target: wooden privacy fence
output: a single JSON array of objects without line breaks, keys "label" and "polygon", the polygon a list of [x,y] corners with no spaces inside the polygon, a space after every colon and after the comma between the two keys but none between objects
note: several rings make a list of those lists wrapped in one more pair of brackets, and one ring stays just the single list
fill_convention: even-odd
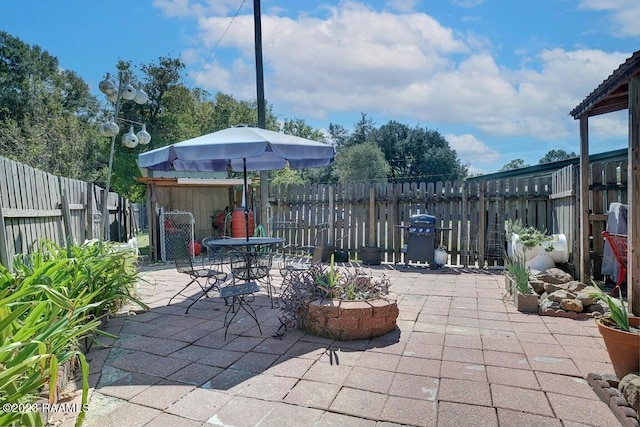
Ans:
[{"label": "wooden privacy fence", "polygon": [[349,252],[351,259],[359,259],[359,250],[364,246],[375,246],[383,249],[383,262],[404,263],[402,250],[406,239],[404,226],[408,225],[412,215],[421,213],[435,216],[437,230],[436,243],[446,246],[452,265],[481,265],[501,263],[505,244],[505,220],[521,218],[525,223],[544,230],[551,225],[550,193],[551,189],[551,178],[517,178],[505,180],[488,180],[476,179],[460,182],[379,184],[272,186],[270,214],[272,221],[291,221],[299,223],[298,244],[313,245],[320,239]]},{"label": "wooden privacy fence", "polygon": [[[578,269],[580,252],[579,217],[579,171],[578,165],[571,165],[541,176],[518,176],[500,179],[473,178],[463,182],[380,184],[275,186],[270,187],[270,217],[272,221],[292,221],[298,223],[297,244],[313,245],[320,239],[349,252],[351,259],[359,259],[360,248],[364,246],[376,246],[383,249],[383,262],[404,263],[402,248],[406,241],[403,225],[408,225],[411,214],[426,213],[435,216],[437,229],[436,242],[447,247],[450,265],[481,266],[501,264],[506,242],[505,226],[507,221],[520,219],[522,223],[552,234],[564,234],[567,240],[570,267]],[[601,233],[605,228],[609,206],[612,202],[627,203],[627,161],[608,161],[590,163],[589,197],[591,240],[590,256],[594,278],[602,279],[601,268],[603,249]]]},{"label": "wooden privacy fence", "polygon": [[[544,176],[518,176],[500,179],[471,178],[464,182],[328,185],[270,186],[269,215],[271,221],[288,221],[298,223],[297,244],[314,245],[319,239],[349,252],[351,259],[359,259],[360,247],[375,246],[383,249],[383,262],[404,263],[402,248],[406,241],[404,226],[408,225],[411,214],[428,213],[436,218],[437,243],[447,247],[450,265],[477,266],[500,264],[505,244],[505,223],[509,220],[521,219],[523,223],[551,233],[566,234],[571,264],[579,266],[579,178],[577,165],[569,166]],[[16,162],[0,157],[0,262],[9,268],[15,255],[32,251],[43,238],[63,245],[69,237],[78,244],[87,239],[101,238],[101,207],[104,190],[94,184],[55,176]],[[609,161],[590,163],[589,199],[591,238],[590,256],[594,278],[600,279],[603,248],[601,232],[605,229],[609,205],[614,202],[627,203],[627,161]],[[110,193],[108,200],[112,240],[123,241],[134,235],[139,228],[131,204],[116,193]]]},{"label": "wooden privacy fence", "polygon": [[[91,183],[56,176],[0,156],[0,263],[10,269],[14,255],[29,253],[38,247],[40,240],[49,240],[61,245],[69,239],[75,243],[82,243],[85,239],[101,238],[102,234],[100,207],[105,190]],[[127,219],[131,217],[128,202],[116,193],[109,193],[109,201],[110,223],[114,224],[111,235],[114,240],[119,236],[125,240],[132,235],[133,224]]]}]

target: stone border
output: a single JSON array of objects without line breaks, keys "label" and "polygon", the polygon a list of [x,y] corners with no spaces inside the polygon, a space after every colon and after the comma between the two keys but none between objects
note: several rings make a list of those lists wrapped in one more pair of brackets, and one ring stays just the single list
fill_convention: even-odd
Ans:
[{"label": "stone border", "polygon": [[590,373],[587,377],[587,381],[603,402],[607,404],[624,427],[636,427],[640,426],[640,422],[638,418],[638,414],[628,403],[624,397],[617,388],[612,385],[619,382],[618,378],[610,375],[604,376],[597,374]]},{"label": "stone border", "polygon": [[396,322],[399,312],[397,305],[397,295],[389,294],[382,299],[355,301],[350,301],[335,299],[326,299],[322,301],[317,300],[310,303],[303,317],[303,329],[315,335],[341,340],[351,340],[368,339],[384,335],[396,329]]}]

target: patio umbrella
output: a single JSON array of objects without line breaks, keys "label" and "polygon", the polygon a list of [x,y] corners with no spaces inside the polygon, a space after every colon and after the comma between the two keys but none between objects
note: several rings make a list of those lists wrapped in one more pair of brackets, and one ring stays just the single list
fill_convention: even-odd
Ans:
[{"label": "patio umbrella", "polygon": [[[154,170],[207,171],[242,171],[244,180],[244,194],[247,195],[247,171],[262,171],[283,169],[288,161],[291,168],[298,169],[326,166],[332,162],[335,154],[333,146],[312,140],[254,127],[238,126],[211,133],[139,154],[138,159],[139,167]],[[246,238],[249,239],[248,208],[245,202],[245,216]]]}]

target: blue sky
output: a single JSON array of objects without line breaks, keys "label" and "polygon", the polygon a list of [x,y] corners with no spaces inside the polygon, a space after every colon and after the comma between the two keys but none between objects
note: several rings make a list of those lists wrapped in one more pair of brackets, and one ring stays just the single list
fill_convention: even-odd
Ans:
[{"label": "blue sky", "polygon": [[[280,119],[302,118],[316,128],[325,129],[333,122],[351,130],[363,112],[379,126],[391,120],[439,131],[473,170],[491,173],[517,157],[533,165],[552,148],[579,153],[579,125],[568,114],[640,46],[640,0],[421,0],[353,1],[315,0],[261,0],[265,96]],[[97,85],[107,72],[114,72],[117,59],[129,60],[136,66],[153,62],[164,56],[180,57],[187,65],[183,82],[189,86],[203,88],[214,95],[218,90],[245,101],[256,98],[253,20],[253,0],[114,0],[101,2],[86,0],[3,0],[0,28],[30,45],[38,45],[59,59],[60,67],[76,71],[98,95]],[[594,153],[627,147],[627,112],[590,118],[590,153]]]}]

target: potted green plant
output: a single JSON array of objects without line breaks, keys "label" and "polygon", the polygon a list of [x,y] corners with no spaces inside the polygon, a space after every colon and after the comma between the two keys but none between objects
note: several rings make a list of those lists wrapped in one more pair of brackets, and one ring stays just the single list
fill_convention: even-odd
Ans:
[{"label": "potted green plant", "polygon": [[508,293],[513,295],[515,305],[519,312],[538,313],[538,296],[533,290],[529,283],[529,269],[526,265],[525,257],[522,255],[504,256],[505,270],[505,281]]},{"label": "potted green plant", "polygon": [[524,255],[525,262],[530,261],[537,255],[546,254],[551,254],[554,250],[554,238],[539,230],[534,227],[522,225],[522,220],[518,219],[514,221],[508,220],[506,226],[507,253],[509,256],[520,255]]},{"label": "potted green plant", "polygon": [[599,331],[603,338],[616,375],[621,379],[629,373],[640,371],[640,317],[629,317],[619,289],[619,298],[615,298],[601,290],[594,282],[592,285],[597,289],[591,292],[590,296],[606,303],[608,310],[604,315],[600,316],[595,319]]}]

